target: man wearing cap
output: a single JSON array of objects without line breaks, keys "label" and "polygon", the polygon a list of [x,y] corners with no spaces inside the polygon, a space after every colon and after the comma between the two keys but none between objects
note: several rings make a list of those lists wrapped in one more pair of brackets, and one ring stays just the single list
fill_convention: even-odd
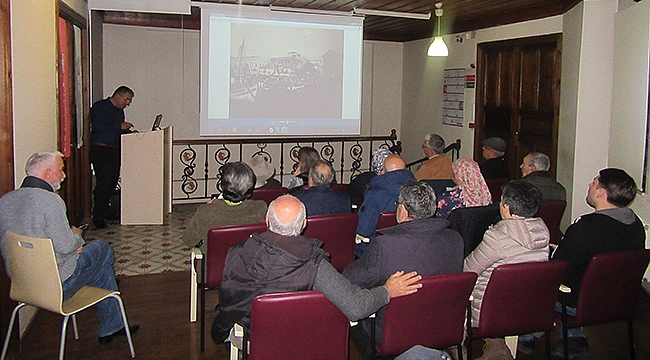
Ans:
[{"label": "man wearing cap", "polygon": [[510,179],[508,168],[508,164],[504,156],[506,149],[506,142],[502,139],[498,137],[491,137],[481,141],[482,149],[482,155],[485,160],[480,165],[481,172],[485,180],[486,179]]},{"label": "man wearing cap", "polygon": [[255,188],[268,187],[280,187],[281,183],[276,179],[274,178],[275,172],[275,168],[270,164],[265,155],[258,153],[251,158],[248,162],[248,164],[253,171],[256,177],[256,181]]}]

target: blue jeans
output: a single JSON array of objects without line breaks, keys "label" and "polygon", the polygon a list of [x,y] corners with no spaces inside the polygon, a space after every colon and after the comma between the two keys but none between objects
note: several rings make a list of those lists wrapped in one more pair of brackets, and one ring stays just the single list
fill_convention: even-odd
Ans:
[{"label": "blue jeans", "polygon": [[[576,328],[569,328],[567,333],[569,338],[574,337],[584,337],[583,329],[581,326]],[[533,334],[524,334],[519,336],[518,341],[533,341],[534,339]],[[572,307],[567,306],[567,315],[574,316],[576,315],[576,309]],[[562,312],[562,305],[560,302],[556,302],[555,310],[561,314]],[[563,335],[562,330],[561,322],[559,322],[559,327],[560,335],[561,339]]]},{"label": "blue jeans", "polygon": [[420,345],[416,345],[411,348],[394,359],[397,360],[451,360],[451,357],[446,353],[440,350],[428,348]]},{"label": "blue jeans", "polygon": [[[579,327],[575,328],[569,328],[567,334],[569,338],[580,337],[584,337],[583,328],[584,327]],[[567,315],[571,316],[575,316],[576,314],[576,308],[566,306],[566,309]],[[562,303],[558,302],[556,302],[555,310],[561,314],[562,312]],[[560,335],[561,339],[563,337],[562,330],[561,321],[560,323],[560,328],[559,326]]]},{"label": "blue jeans", "polygon": [[[84,286],[88,285],[109,290],[118,290],[113,267],[114,256],[111,247],[106,241],[99,240],[89,242],[85,245],[78,259],[74,273],[67,279],[63,283],[64,300],[71,298],[74,294]],[[124,327],[119,304],[117,300],[113,298],[108,298],[95,305],[100,322],[98,332],[99,337],[110,335],[120,330]]]}]

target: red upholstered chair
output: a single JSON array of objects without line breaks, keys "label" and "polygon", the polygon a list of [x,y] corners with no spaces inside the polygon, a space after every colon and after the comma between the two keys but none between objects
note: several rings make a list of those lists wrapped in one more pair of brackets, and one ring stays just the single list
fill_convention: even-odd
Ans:
[{"label": "red upholstered chair", "polygon": [[348,338],[350,325],[346,316],[320,292],[314,290],[300,292],[269,294],[258,296],[252,302],[250,329],[248,336],[250,342],[244,341],[244,344],[249,344],[248,358],[252,360],[261,359],[276,359],[291,360],[316,359],[347,360],[349,343]]},{"label": "red upholstered chair", "polygon": [[336,183],[331,185],[331,188],[336,191],[340,191],[345,193],[349,193],[349,184],[343,183],[340,184]]},{"label": "red upholstered chair", "polygon": [[426,276],[421,279],[423,286],[415,294],[392,299],[386,308],[383,327],[383,338],[381,343],[374,341],[374,319],[372,319],[371,343],[375,345],[372,350],[374,359],[377,351],[381,356],[397,355],[416,345],[421,345],[432,348],[440,349],[455,345],[461,345],[465,328],[465,316],[467,312],[469,298],[478,275],[469,271],[462,273]]},{"label": "red upholstered chair", "polygon": [[396,211],[392,211],[390,212],[382,212],[379,217],[378,220],[377,226],[376,228],[377,230],[394,226],[398,224],[396,217]]},{"label": "red upholstered chair", "polygon": [[288,189],[284,187],[263,187],[254,189],[250,199],[255,200],[261,200],[265,201],[268,206],[274,199],[280,196],[288,193]]},{"label": "red upholstered chair", "polygon": [[471,327],[467,343],[468,358],[472,359],[471,350],[471,343],[473,338],[501,337],[532,333],[541,331],[546,332],[546,355],[550,357],[550,342],[548,333],[554,326],[556,298],[561,282],[566,276],[568,265],[566,261],[552,260],[554,261],[532,262],[500,265],[494,269],[485,291],[481,307],[478,327]]},{"label": "red upholstered chair", "polygon": [[[222,280],[225,261],[229,248],[234,245],[244,241],[253,233],[262,233],[266,231],[266,223],[252,224],[225,226],[214,228],[209,230],[207,236],[207,247],[206,254],[202,254],[201,275],[198,286],[201,291],[200,296],[201,330],[201,351],[204,351],[205,337],[205,290],[214,289],[219,287]],[[198,285],[192,283],[193,287]],[[191,301],[196,301],[192,298]]]},{"label": "red upholstered chair", "polygon": [[563,306],[562,318],[564,346],[564,358],[569,359],[567,343],[567,328],[609,323],[624,320],[628,321],[629,342],[631,359],[635,359],[633,328],[633,319],[636,315],[638,310],[638,299],[641,286],[641,280],[650,260],[650,250],[637,250],[600,254],[593,257],[584,275],[578,294],[578,300],[576,310],[576,316],[566,316],[566,307]]},{"label": "red upholstered chair", "polygon": [[497,179],[485,179],[487,185],[491,194],[493,203],[499,203],[501,198],[502,193],[501,190],[502,185],[509,181],[507,178],[501,178]]},{"label": "red upholstered chair", "polygon": [[342,271],[348,264],[354,260],[356,230],[358,222],[358,215],[354,213],[347,213],[343,214],[336,214],[312,216],[307,218],[307,226],[303,233],[305,237],[318,239],[323,242],[323,249],[331,255],[330,262],[338,271]]},{"label": "red upholstered chair", "polygon": [[549,200],[541,202],[536,216],[542,218],[549,230],[550,234],[550,243],[559,244],[560,240],[563,235],[560,229],[560,225],[566,206],[566,201],[560,200]]}]

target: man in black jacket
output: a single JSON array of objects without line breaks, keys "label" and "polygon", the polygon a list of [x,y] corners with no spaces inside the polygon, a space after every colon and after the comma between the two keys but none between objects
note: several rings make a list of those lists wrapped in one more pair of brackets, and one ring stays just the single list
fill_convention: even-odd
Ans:
[{"label": "man in black jacket", "polygon": [[333,268],[327,259],[329,255],[321,249],[322,243],[315,239],[306,238],[300,235],[306,224],[305,207],[295,196],[286,195],[278,198],[269,205],[266,220],[268,231],[262,234],[254,234],[247,240],[230,248],[225,263],[219,296],[220,302],[217,307],[217,315],[212,326],[211,337],[216,344],[227,339],[235,322],[247,329],[250,323],[250,312],[253,299],[258,295],[283,292],[313,290],[319,290],[351,320],[358,320],[368,316],[389,302],[391,298],[415,293],[423,285],[416,283],[421,277],[414,272],[408,273],[401,271],[396,272],[383,284],[367,290],[352,284]]},{"label": "man in black jacket", "polygon": [[[589,185],[586,201],[596,212],[581,216],[568,228],[563,238],[552,254],[552,259],[565,260],[569,262],[568,274],[563,283],[571,288],[572,292],[567,297],[567,311],[569,315],[575,315],[575,308],[583,276],[592,257],[599,254],[630,250],[640,250],[645,248],[645,232],[642,222],[628,206],[634,200],[637,190],[635,182],[624,170],[612,168],[607,168],[600,171]],[[569,346],[572,354],[584,354],[588,352],[588,344],[581,328],[569,329]],[[553,353],[562,356],[563,349],[561,340],[553,349]]]},{"label": "man in black jacket", "polygon": [[[401,186],[398,198],[396,214],[398,225],[385,229],[377,230],[381,235],[368,245],[362,256],[347,266],[342,274],[353,283],[365,288],[371,288],[383,284],[396,270],[416,271],[423,276],[463,272],[464,246],[462,236],[449,228],[449,221],[434,217],[437,203],[436,192],[425,182],[410,181]],[[368,343],[370,336],[370,323],[365,320],[361,322],[363,334],[357,329],[351,329],[357,348],[362,348],[362,344]],[[382,308],[376,315],[376,338],[380,343],[383,335],[383,321],[385,312]],[[364,356],[365,351],[360,349]]]}]

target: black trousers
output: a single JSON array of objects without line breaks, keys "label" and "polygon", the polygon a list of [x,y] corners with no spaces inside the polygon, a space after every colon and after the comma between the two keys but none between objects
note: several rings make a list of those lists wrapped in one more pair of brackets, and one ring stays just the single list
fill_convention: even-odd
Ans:
[{"label": "black trousers", "polygon": [[116,188],[118,182],[120,171],[120,149],[116,147],[96,146],[91,146],[90,153],[90,160],[94,169],[96,181],[94,192],[93,221],[105,220],[109,213],[109,209],[110,199]]}]

